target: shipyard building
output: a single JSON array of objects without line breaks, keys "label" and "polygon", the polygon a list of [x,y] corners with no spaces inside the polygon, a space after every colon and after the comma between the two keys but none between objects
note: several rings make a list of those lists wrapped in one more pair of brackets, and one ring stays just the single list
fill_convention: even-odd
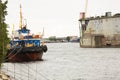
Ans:
[{"label": "shipyard building", "polygon": [[120,15],[119,13],[112,15],[111,12],[106,12],[104,16],[100,16],[85,18],[85,13],[83,12],[79,15],[81,15],[81,18],[79,20],[80,24],[79,28],[80,26],[80,46],[83,47],[120,47]]}]

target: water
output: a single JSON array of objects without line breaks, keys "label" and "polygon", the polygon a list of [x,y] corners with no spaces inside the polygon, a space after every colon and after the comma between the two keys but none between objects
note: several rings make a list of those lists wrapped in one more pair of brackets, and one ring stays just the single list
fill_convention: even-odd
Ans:
[{"label": "water", "polygon": [[79,47],[79,43],[49,43],[47,44],[48,48],[48,52],[43,54],[43,61],[32,62],[26,63],[4,63],[3,71],[10,75],[12,79],[13,80],[120,80],[120,49],[118,48],[81,48]]}]

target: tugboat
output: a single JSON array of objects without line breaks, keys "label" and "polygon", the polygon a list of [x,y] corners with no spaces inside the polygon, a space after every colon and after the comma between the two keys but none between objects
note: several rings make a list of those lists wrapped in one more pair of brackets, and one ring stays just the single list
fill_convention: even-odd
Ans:
[{"label": "tugboat", "polygon": [[10,62],[24,62],[33,61],[42,60],[43,53],[46,52],[47,52],[47,46],[43,44],[45,43],[41,42],[41,35],[39,35],[31,34],[29,29],[27,29],[27,25],[23,25],[22,22],[22,13],[21,4],[20,6],[20,29],[19,29],[15,31],[14,32],[15,36],[14,34],[11,40],[9,45],[8,43],[8,45],[9,49],[8,49],[5,61]]}]

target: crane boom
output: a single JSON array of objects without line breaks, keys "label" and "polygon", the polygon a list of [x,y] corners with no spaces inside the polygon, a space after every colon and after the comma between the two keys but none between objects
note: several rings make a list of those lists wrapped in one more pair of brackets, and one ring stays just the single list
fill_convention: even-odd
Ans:
[{"label": "crane boom", "polygon": [[22,7],[20,3],[20,28],[21,30],[23,25],[22,24],[22,17],[23,19],[22,14]]},{"label": "crane boom", "polygon": [[[87,10],[88,4],[88,0],[86,0],[85,7],[85,14],[87,14]],[[86,17],[86,16],[85,15],[85,17]]]}]

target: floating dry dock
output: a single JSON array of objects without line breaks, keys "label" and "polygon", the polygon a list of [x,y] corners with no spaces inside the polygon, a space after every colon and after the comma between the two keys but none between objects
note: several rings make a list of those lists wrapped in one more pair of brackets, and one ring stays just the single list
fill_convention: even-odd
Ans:
[{"label": "floating dry dock", "polygon": [[106,12],[104,16],[100,16],[85,18],[85,13],[83,12],[80,14],[81,16],[80,20],[79,18],[80,24],[80,46],[83,47],[120,47],[120,15],[119,13],[112,15],[111,12]]}]

